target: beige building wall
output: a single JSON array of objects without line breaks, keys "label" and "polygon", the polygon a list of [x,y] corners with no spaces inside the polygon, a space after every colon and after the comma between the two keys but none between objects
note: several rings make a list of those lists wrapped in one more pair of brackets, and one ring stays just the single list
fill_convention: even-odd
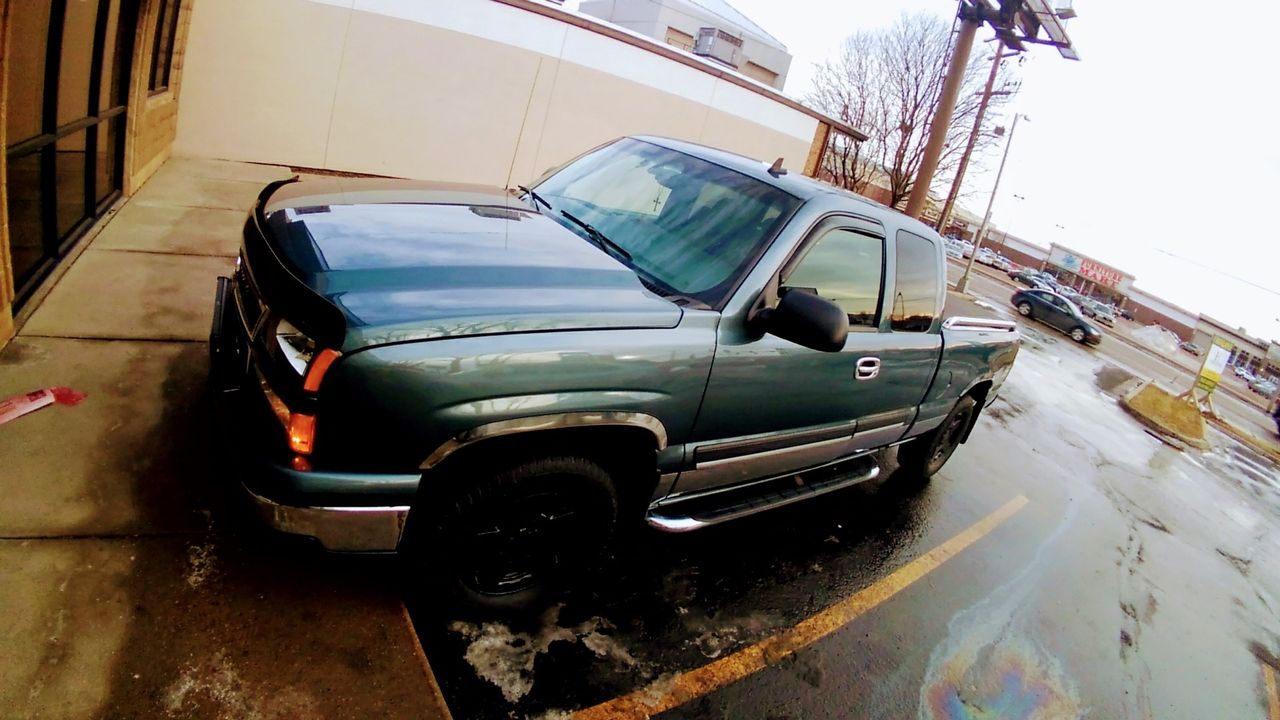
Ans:
[{"label": "beige building wall", "polygon": [[493,0],[205,0],[194,4],[175,151],[179,154],[388,175],[496,184],[523,182],[597,144],[625,134],[657,134],[708,144],[770,161],[781,155],[796,172],[804,168],[820,120],[790,103],[745,88],[713,70],[694,67],[595,30],[584,17],[550,16]]}]

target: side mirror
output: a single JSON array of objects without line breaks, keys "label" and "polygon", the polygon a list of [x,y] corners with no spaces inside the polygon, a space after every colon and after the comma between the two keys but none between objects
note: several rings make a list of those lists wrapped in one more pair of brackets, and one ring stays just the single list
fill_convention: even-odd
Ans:
[{"label": "side mirror", "polygon": [[837,305],[809,291],[792,287],[783,294],[776,308],[768,312],[765,318],[765,331],[782,339],[816,350],[827,352],[837,352],[843,349],[848,335],[849,325],[847,313]]}]

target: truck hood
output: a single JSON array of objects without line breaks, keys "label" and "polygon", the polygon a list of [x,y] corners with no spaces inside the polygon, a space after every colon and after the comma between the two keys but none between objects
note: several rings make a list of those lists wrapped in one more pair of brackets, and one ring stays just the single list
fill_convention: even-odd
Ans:
[{"label": "truck hood", "polygon": [[262,207],[263,229],[275,251],[298,279],[342,311],[346,322],[343,351],[391,342],[473,335],[563,330],[675,327],[681,318],[681,308],[645,289],[633,271],[590,242],[499,188],[381,179],[326,178],[285,184],[274,191]]}]

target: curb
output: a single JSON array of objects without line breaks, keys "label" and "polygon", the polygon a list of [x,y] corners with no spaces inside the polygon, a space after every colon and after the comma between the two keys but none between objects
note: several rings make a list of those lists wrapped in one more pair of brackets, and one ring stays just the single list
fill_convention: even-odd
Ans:
[{"label": "curb", "polygon": [[1280,463],[1280,448],[1266,444],[1261,439],[1225,420],[1211,416],[1206,416],[1207,421],[1220,431],[1247,446],[1254,451],[1267,457],[1274,462]]}]

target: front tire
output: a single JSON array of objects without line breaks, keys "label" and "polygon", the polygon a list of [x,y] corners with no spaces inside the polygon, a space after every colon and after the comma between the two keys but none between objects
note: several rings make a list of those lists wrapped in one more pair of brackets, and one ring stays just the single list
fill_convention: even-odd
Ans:
[{"label": "front tire", "polygon": [[1079,343],[1085,343],[1086,333],[1082,327],[1075,327],[1070,332],[1070,337],[1075,341]]},{"label": "front tire", "polygon": [[1027,302],[1021,302],[1017,307],[1019,314],[1023,316],[1028,318],[1032,317],[1033,310],[1031,304]]},{"label": "front tire", "polygon": [[966,395],[959,400],[940,426],[934,430],[898,447],[898,461],[900,469],[910,477],[920,480],[928,480],[942,468],[960,444],[968,429],[977,410],[977,403],[972,396]]},{"label": "front tire", "polygon": [[518,460],[487,470],[477,467],[462,467],[449,474],[448,482],[458,489],[436,509],[430,530],[411,554],[414,573],[430,577],[461,605],[487,615],[538,612],[567,579],[588,572],[610,541],[617,521],[618,503],[613,480],[598,463],[583,457],[565,455]]}]

